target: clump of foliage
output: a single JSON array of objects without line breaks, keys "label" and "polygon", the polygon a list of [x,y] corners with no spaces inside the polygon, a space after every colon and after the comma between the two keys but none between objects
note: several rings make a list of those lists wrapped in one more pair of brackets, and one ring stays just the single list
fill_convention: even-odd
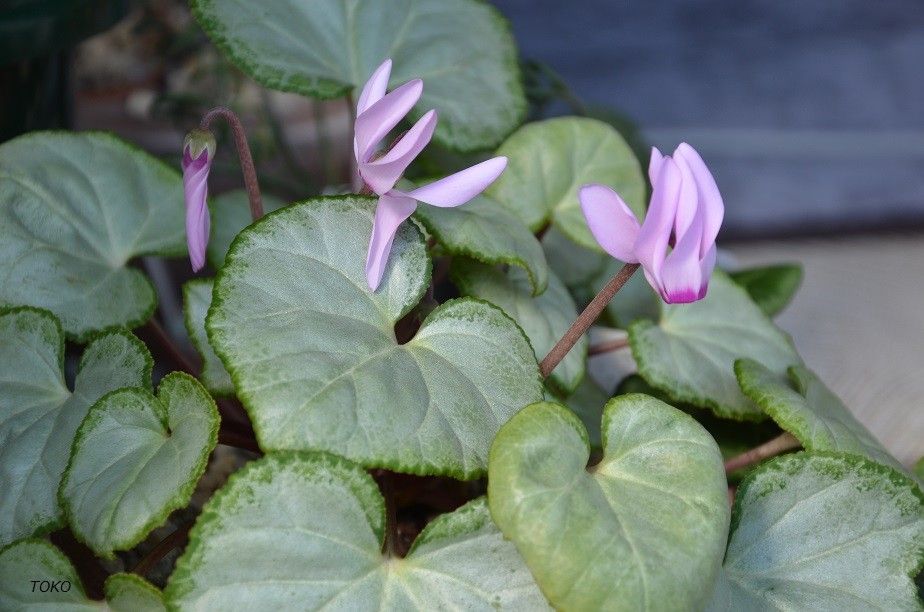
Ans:
[{"label": "clump of foliage", "polygon": [[[374,73],[396,85],[418,76],[426,85],[406,109],[412,121],[453,155],[426,157],[418,165],[449,179],[397,181],[411,160],[378,189],[362,171],[402,146],[362,158],[355,193],[343,185],[289,204],[251,188],[206,200],[206,180],[214,144],[200,133],[188,143],[185,182],[177,170],[106,133],[29,133],[0,147],[0,608],[119,609],[518,609],[607,610],[921,609],[914,579],[924,563],[924,500],[917,477],[898,463],[803,362],[790,340],[771,320],[793,297],[802,275],[795,264],[713,273],[707,217],[690,258],[704,274],[691,295],[672,289],[671,261],[679,262],[689,227],[666,226],[658,262],[624,249],[590,200],[644,238],[665,188],[658,179],[646,218],[647,183],[636,155],[615,127],[595,118],[571,116],[524,123],[528,107],[516,48],[503,17],[478,0],[192,2],[197,21],[236,66],[266,87],[322,98],[357,95]],[[199,355],[193,365],[157,321],[158,294],[140,262],[185,256],[205,272],[181,287],[187,337]],[[589,354],[630,350],[638,373],[611,391],[587,374]],[[203,505],[200,497],[220,449],[233,448],[234,474]],[[625,329],[627,340],[591,345],[584,331],[598,321]],[[461,203],[440,189],[470,183],[474,168],[490,173]],[[395,205],[388,232],[381,219]],[[580,192],[586,184],[610,191]]]}]

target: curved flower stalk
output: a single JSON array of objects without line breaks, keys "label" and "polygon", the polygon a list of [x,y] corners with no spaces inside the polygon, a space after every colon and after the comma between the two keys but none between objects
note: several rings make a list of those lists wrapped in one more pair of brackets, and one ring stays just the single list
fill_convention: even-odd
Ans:
[{"label": "curved flower stalk", "polygon": [[716,257],[715,240],[724,216],[723,201],[713,177],[698,153],[688,143],[681,143],[671,156],[662,155],[657,148],[653,148],[649,168],[649,177],[654,188],[645,221],[641,225],[631,210],[614,190],[604,185],[592,184],[583,186],[578,194],[590,230],[601,247],[612,256],[625,262],[640,264],[649,283],[666,303],[690,303],[705,297]]},{"label": "curved flower stalk", "polygon": [[394,188],[406,169],[430,141],[437,123],[437,114],[435,110],[428,111],[384,153],[378,154],[378,147],[385,136],[394,129],[418,101],[423,91],[423,82],[419,79],[411,80],[386,94],[392,63],[388,58],[376,70],[365,85],[358,100],[354,132],[354,152],[358,173],[367,188],[379,196],[366,263],[366,277],[370,289],[376,290],[381,281],[397,228],[415,211],[418,201],[440,207],[454,207],[466,203],[490,185],[506,169],[507,157],[496,157],[406,193]]},{"label": "curved flower stalk", "polygon": [[216,146],[214,136],[208,130],[194,129],[184,139],[182,162],[184,193],[186,212],[186,231],[189,256],[193,271],[197,272],[204,266],[210,228],[209,211],[207,205],[208,188],[207,181]]},{"label": "curved flower stalk", "polygon": [[242,123],[234,112],[224,107],[216,107],[207,112],[203,117],[199,127],[189,132],[184,141],[182,163],[186,212],[186,226],[188,250],[193,271],[197,272],[204,266],[206,249],[209,237],[209,213],[207,205],[207,179],[216,148],[215,139],[208,127],[215,118],[223,118],[229,125],[238,154],[249,201],[252,219],[255,221],[263,216],[262,200],[253,160]]}]

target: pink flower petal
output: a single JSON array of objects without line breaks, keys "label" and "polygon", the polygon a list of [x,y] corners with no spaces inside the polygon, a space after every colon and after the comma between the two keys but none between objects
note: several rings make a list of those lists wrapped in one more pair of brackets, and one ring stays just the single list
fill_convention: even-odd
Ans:
[{"label": "pink flower petal", "polygon": [[423,88],[421,79],[415,79],[402,85],[386,95],[373,104],[356,118],[354,129],[354,153],[357,157],[357,161],[361,163],[367,162],[378,144],[407,114],[420,98]]},{"label": "pink flower petal", "polygon": [[371,290],[375,291],[382,280],[396,232],[401,224],[415,211],[417,205],[415,200],[397,192],[390,192],[380,196],[376,210],[365,269],[367,282]]},{"label": "pink flower petal", "polygon": [[650,181],[653,187],[657,182],[657,178],[660,173],[664,158],[660,151],[656,147],[652,147],[648,171]]},{"label": "pink flower petal", "polygon": [[186,228],[188,251],[193,272],[197,272],[204,267],[206,249],[208,241],[210,228],[209,212],[207,206],[208,185],[207,181],[210,169],[209,151],[205,150],[195,159],[191,159],[188,150],[184,150],[183,170],[184,195],[186,211]]},{"label": "pink flower petal", "polygon": [[685,159],[674,155],[673,160],[681,172],[681,184],[678,202],[678,206],[674,222],[674,235],[676,239],[685,234],[693,221],[694,217],[701,210],[695,178]]},{"label": "pink flower petal", "polygon": [[675,156],[680,157],[686,162],[695,180],[698,192],[699,206],[704,209],[704,223],[703,238],[700,248],[702,257],[715,242],[724,217],[724,203],[714,178],[699,154],[693,147],[686,143],[680,143],[675,152]]},{"label": "pink flower petal", "polygon": [[674,249],[666,258],[660,273],[660,282],[662,286],[662,297],[666,303],[690,303],[699,299],[702,292],[703,281],[699,255],[699,246],[702,229],[702,215],[696,215],[688,231],[679,238]]},{"label": "pink flower petal", "polygon": [[437,120],[436,111],[432,110],[426,113],[392,148],[386,155],[374,161],[359,165],[359,171],[364,181],[375,193],[382,194],[390,191],[409,165],[430,141],[436,126]]},{"label": "pink flower petal", "polygon": [[467,202],[480,193],[499,177],[506,167],[508,158],[500,156],[485,161],[419,188],[407,193],[415,199],[439,207],[451,207],[458,206]]},{"label": "pink flower petal", "polygon": [[670,157],[665,157],[657,176],[646,217],[640,228],[634,248],[635,256],[653,278],[660,280],[660,273],[672,232],[680,194],[681,182],[681,171]]},{"label": "pink flower petal", "polygon": [[391,59],[385,59],[381,65],[376,69],[365,84],[358,100],[357,107],[357,115],[360,115],[372,105],[382,99],[385,94],[390,76],[392,65]]},{"label": "pink flower petal", "polygon": [[583,185],[579,191],[579,200],[589,228],[595,239],[605,251],[613,257],[627,263],[635,263],[639,262],[633,250],[640,226],[634,214],[617,193],[609,187],[599,184]]},{"label": "pink flower petal", "polygon": [[708,288],[708,284],[716,263],[716,247],[714,243],[700,261],[701,275],[701,284],[698,299],[702,299],[706,296]]}]

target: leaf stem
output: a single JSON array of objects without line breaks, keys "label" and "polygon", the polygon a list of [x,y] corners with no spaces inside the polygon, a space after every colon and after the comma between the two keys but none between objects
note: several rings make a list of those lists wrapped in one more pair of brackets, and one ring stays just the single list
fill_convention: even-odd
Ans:
[{"label": "leaf stem", "polygon": [[175,530],[167,536],[146,554],[131,571],[132,573],[143,576],[147,574],[164,556],[174,549],[186,543],[192,524],[188,524]]},{"label": "leaf stem", "polygon": [[76,539],[72,532],[66,528],[50,533],[49,540],[64,553],[73,564],[82,582],[87,596],[93,599],[101,599],[104,595],[104,583],[107,577],[108,573],[94,554],[86,545]]},{"label": "leaf stem", "polygon": [[626,283],[640,266],[636,263],[626,263],[593,299],[549,352],[542,361],[540,365],[540,371],[543,378],[548,377],[555,368],[563,359],[580,338],[591,326],[597,319],[614,296]]},{"label": "leaf stem", "polygon": [[793,449],[799,448],[802,444],[791,434],[785,431],[783,434],[743,453],[729,459],[724,464],[725,470],[727,474],[746,467],[752,466],[766,459],[780,454]]},{"label": "leaf stem", "polygon": [[150,332],[161,347],[175,363],[184,371],[195,377],[198,375],[199,368],[192,362],[174,342],[170,336],[164,329],[156,319],[152,317],[147,323],[146,327]]},{"label": "leaf stem", "polygon": [[386,515],[385,548],[384,552],[389,557],[398,557],[397,546],[397,512],[395,496],[394,476],[390,471],[384,470],[381,475],[381,486],[386,508]]},{"label": "leaf stem", "polygon": [[244,128],[240,120],[233,111],[225,107],[215,107],[207,112],[202,119],[200,125],[201,129],[208,130],[212,121],[216,118],[221,117],[227,122],[231,129],[240,161],[246,189],[248,193],[252,218],[255,222],[264,215],[262,200],[255,167]]},{"label": "leaf stem", "polygon": [[625,348],[629,345],[628,337],[623,338],[619,338],[601,342],[590,346],[588,350],[588,356],[592,356],[610,352]]}]

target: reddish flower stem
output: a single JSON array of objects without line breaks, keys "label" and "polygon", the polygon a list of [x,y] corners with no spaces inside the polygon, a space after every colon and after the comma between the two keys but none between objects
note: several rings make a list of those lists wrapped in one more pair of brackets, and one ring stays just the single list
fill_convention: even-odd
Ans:
[{"label": "reddish flower stem", "polygon": [[727,474],[740,469],[754,465],[766,459],[800,447],[802,445],[791,433],[785,432],[777,437],[772,439],[765,443],[727,460],[724,465]]},{"label": "reddish flower stem", "polygon": [[582,336],[599,317],[607,305],[615,295],[626,283],[639,267],[638,263],[625,264],[593,299],[541,362],[540,371],[543,378],[548,377],[555,368],[564,358]]},{"label": "reddish flower stem", "polygon": [[224,119],[231,129],[241,165],[242,172],[249,200],[252,219],[255,221],[262,217],[264,213],[262,203],[262,199],[257,178],[257,174],[243,125],[235,113],[226,107],[217,107],[208,111],[201,120],[200,127],[204,130],[208,130],[213,120],[219,117]]},{"label": "reddish flower stem", "polygon": [[135,574],[142,576],[146,575],[154,566],[160,560],[172,550],[185,544],[188,539],[188,534],[192,526],[191,524],[178,528],[167,536],[145,555],[131,571]]}]

